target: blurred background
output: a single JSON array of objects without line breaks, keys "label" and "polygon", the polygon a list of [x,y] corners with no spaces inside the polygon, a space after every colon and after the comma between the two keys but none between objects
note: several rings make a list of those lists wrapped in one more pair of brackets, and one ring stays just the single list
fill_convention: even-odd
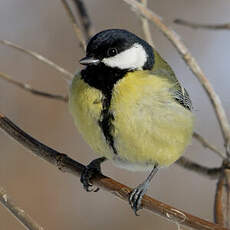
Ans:
[{"label": "blurred background", "polygon": [[[0,186],[4,187],[16,202],[22,208],[38,221],[46,229],[53,229],[57,230],[66,229],[112,229],[177,229],[177,225],[145,211],[141,211],[139,217],[135,217],[128,204],[103,191],[96,193],[86,193],[80,184],[79,179],[68,174],[62,173],[52,166],[34,156],[10,138],[0,131]],[[60,1],[48,0],[0,0],[0,39],[6,39],[38,52],[64,67],[72,73],[81,68],[78,61],[84,55],[74,34],[72,27]],[[228,0],[217,1],[213,0],[151,0],[148,6],[163,18],[165,22],[177,31],[201,66],[219,95],[229,118],[230,114],[229,75],[230,31],[219,31],[193,30],[173,23],[174,18],[183,18],[194,22],[209,23],[224,23],[229,21],[230,4]],[[15,87],[0,79],[0,111],[6,115],[18,125],[37,139],[61,152],[67,153],[73,158],[86,164],[96,157],[79,135],[74,126],[66,104],[62,102],[34,96]],[[213,207],[216,182],[174,165],[160,171],[153,181],[148,193],[153,197],[199,217],[213,221]],[[167,39],[151,25],[151,30],[154,41],[158,50],[172,66],[180,80],[188,90],[192,99],[196,118],[196,130],[223,151],[223,142],[218,124],[209,101],[201,86]],[[11,48],[0,45],[0,72],[5,72],[17,80],[31,84],[34,88],[53,93],[67,94],[68,87],[61,74],[48,66],[37,61]],[[140,21],[127,4],[120,0],[84,0],[97,32],[109,28],[125,28],[144,38]],[[194,139],[184,155],[206,166],[219,166],[221,161],[215,154],[201,147]],[[103,172],[107,175],[133,187],[140,183],[146,175],[142,173],[135,173],[116,168],[109,162],[103,164]],[[25,229],[0,205],[0,229],[7,230],[11,229],[18,230]]]}]

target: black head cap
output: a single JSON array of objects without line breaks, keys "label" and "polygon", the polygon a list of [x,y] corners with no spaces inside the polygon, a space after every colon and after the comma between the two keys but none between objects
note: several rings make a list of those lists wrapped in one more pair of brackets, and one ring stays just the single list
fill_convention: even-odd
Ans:
[{"label": "black head cap", "polygon": [[[153,48],[145,41],[134,34],[125,30],[119,29],[109,29],[98,33],[90,39],[90,40],[87,46],[86,54],[86,58],[82,59],[79,63],[87,65],[90,63],[86,61],[91,59],[91,64],[99,64],[99,62],[106,58],[113,56],[131,48],[134,44],[138,44],[142,46],[146,53],[146,62],[143,64],[142,69],[152,69],[154,62],[154,57]],[[93,62],[92,60],[94,60],[94,63]]]}]

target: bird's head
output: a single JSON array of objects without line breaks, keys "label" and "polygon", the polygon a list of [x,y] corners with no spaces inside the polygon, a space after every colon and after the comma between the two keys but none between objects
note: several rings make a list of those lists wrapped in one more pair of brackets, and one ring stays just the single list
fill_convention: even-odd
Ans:
[{"label": "bird's head", "polygon": [[91,38],[87,46],[86,57],[80,60],[80,64],[88,66],[98,66],[105,65],[106,67],[129,71],[138,70],[148,70],[152,69],[154,62],[154,56],[152,47],[146,42],[142,39],[138,37],[134,34],[125,30],[117,29],[109,29],[96,34],[96,35]]}]

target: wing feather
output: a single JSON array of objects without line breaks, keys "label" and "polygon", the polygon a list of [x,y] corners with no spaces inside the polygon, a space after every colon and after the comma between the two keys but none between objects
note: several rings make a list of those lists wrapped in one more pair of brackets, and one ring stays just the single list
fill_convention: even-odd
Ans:
[{"label": "wing feather", "polygon": [[173,84],[175,84],[175,87],[172,88],[172,95],[178,103],[185,107],[187,109],[192,110],[192,104],[191,100],[187,91],[180,83],[176,77],[174,72],[167,62],[159,55],[157,51],[154,50],[155,62],[152,70],[153,71],[149,72],[155,76],[161,77],[166,79]]}]

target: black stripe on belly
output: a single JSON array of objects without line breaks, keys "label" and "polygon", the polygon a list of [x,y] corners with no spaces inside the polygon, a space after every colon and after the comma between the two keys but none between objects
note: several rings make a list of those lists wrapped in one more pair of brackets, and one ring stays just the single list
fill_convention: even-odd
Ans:
[{"label": "black stripe on belly", "polygon": [[114,116],[113,115],[110,111],[110,107],[112,96],[112,92],[113,88],[117,81],[121,79],[127,72],[127,70],[121,70],[117,68],[112,68],[108,67],[103,64],[99,64],[98,66],[89,66],[85,69],[81,71],[82,78],[86,83],[102,92],[104,97],[102,103],[103,108],[100,115],[100,120],[99,118],[98,123],[104,135],[107,142],[112,149],[114,153],[114,154],[118,154],[114,144],[114,138],[112,134],[112,132],[114,128],[112,122],[114,120]]},{"label": "black stripe on belly", "polygon": [[108,143],[113,150],[114,153],[117,154],[118,154],[116,149],[114,145],[114,139],[112,134],[111,134],[114,127],[113,128],[112,122],[114,119],[114,117],[112,113],[110,112],[109,111],[111,99],[107,97],[103,100],[102,106],[103,104],[103,109],[101,113],[101,120],[98,120],[98,123],[101,128],[106,139]]}]

